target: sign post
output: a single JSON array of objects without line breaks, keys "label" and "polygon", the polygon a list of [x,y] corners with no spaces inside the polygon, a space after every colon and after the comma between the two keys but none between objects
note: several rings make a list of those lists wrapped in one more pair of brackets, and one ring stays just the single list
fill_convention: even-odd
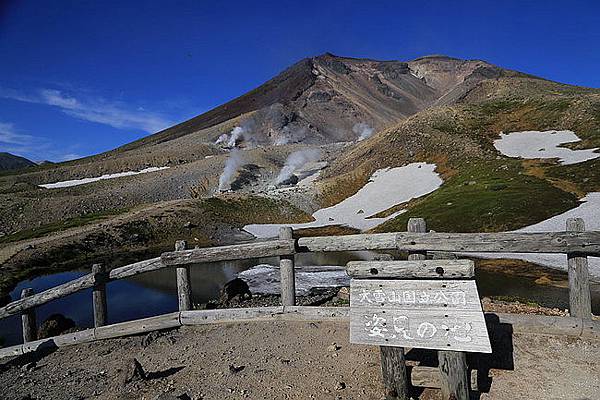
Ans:
[{"label": "sign post", "polygon": [[491,347],[483,313],[475,281],[471,279],[474,274],[474,263],[469,260],[412,260],[406,261],[368,262],[360,261],[347,263],[347,272],[352,277],[350,293],[350,343],[384,346],[433,349],[452,352],[472,352],[491,353]]}]

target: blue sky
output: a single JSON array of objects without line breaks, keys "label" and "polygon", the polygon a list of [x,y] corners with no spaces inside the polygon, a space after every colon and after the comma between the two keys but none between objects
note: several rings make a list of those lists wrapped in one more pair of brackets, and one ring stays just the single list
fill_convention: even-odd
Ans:
[{"label": "blue sky", "polygon": [[600,88],[600,1],[399,1],[172,1],[54,1],[0,0],[0,151],[8,151],[36,160],[63,160],[106,151],[211,109],[259,85],[299,59],[327,52],[345,56],[408,60],[428,54],[445,54],[457,57],[483,59],[501,66],[568,83]]}]

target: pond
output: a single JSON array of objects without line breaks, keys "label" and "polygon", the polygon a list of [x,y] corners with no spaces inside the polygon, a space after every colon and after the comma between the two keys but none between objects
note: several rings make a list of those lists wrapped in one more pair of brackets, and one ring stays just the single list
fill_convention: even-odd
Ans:
[{"label": "pond", "polygon": [[[115,323],[177,311],[177,301],[175,269],[165,269],[107,283],[108,323]],[[534,279],[477,269],[476,276],[480,296],[511,296],[529,300],[548,307],[568,308],[568,289],[535,284]],[[222,286],[240,272],[259,264],[277,264],[277,258],[265,258],[261,259],[194,265],[191,269],[191,281],[193,302],[197,304],[218,298]],[[50,302],[36,309],[38,325],[53,313],[60,313],[74,320],[79,328],[88,328],[93,326],[91,289],[87,289],[61,299]],[[323,253],[297,254],[296,259],[296,266],[333,265],[345,265],[349,260],[372,259],[373,252],[340,252],[338,253]],[[77,278],[89,271],[81,270],[47,275],[20,282],[10,294],[12,299],[18,299],[22,288],[32,287],[36,293]],[[4,346],[22,343],[20,315],[0,320],[0,335]],[[592,293],[592,306],[595,314],[600,314],[600,293],[595,289]]]}]

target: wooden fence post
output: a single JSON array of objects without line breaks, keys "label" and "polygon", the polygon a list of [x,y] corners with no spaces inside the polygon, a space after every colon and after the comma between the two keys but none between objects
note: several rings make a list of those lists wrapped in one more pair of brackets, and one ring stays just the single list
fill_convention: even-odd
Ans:
[{"label": "wooden fence post", "polygon": [[[440,350],[438,353],[438,367],[440,375],[441,391],[443,400],[469,400],[469,373],[466,358],[466,353],[457,351],[446,351]],[[413,232],[427,232],[425,219],[420,218],[411,218],[409,221],[409,231],[412,225]],[[443,254],[443,253],[434,258],[443,259],[452,258],[452,254]],[[419,254],[417,259],[425,259],[427,255]],[[409,255],[409,259],[413,256],[414,255]]]},{"label": "wooden fence post", "polygon": [[98,328],[107,324],[107,310],[106,287],[106,271],[104,266],[100,264],[94,264],[92,267],[92,271],[96,276],[96,281],[92,291],[93,299],[93,304],[94,326]]},{"label": "wooden fence post", "polygon": [[[296,304],[295,289],[295,276],[294,255],[289,256],[280,256],[280,273],[281,295],[281,302],[283,306],[293,306]],[[293,231],[291,227],[281,227],[279,231],[279,239],[293,239]]]},{"label": "wooden fence post", "polygon": [[[23,339],[24,343],[25,343],[37,340],[37,331],[36,314],[34,308],[30,308],[22,313],[22,329]],[[21,293],[21,299],[33,295],[33,288],[24,288]]]},{"label": "wooden fence post", "polygon": [[[587,257],[579,255],[576,253],[567,253],[568,265],[569,295],[570,303],[570,316],[585,319],[592,319],[589,281],[588,262]],[[585,224],[583,219],[579,218],[569,218],[566,223],[566,230],[570,232],[581,232],[585,231]]]},{"label": "wooden fence post", "polygon": [[[177,283],[178,305],[180,311],[187,311],[192,309],[190,277],[190,271],[189,266],[182,266],[176,268]],[[175,242],[175,251],[182,251],[186,249],[187,244],[185,240],[180,240]]]}]

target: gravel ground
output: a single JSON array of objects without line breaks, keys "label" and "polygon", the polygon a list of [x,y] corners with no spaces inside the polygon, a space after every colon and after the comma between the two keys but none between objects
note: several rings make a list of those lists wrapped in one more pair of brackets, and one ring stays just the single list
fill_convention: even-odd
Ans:
[{"label": "gravel ground", "polygon": [[[381,399],[382,388],[379,367],[379,353],[377,347],[348,344],[348,324],[344,322],[274,322],[270,321],[185,327],[165,332],[105,341],[59,349],[42,357],[22,357],[0,363],[0,399],[17,399],[240,399]],[[497,352],[493,359],[470,361],[493,367],[485,370],[491,381],[489,393],[480,394],[482,399],[596,399],[600,390],[600,341],[528,335],[515,335],[500,341],[503,355]],[[427,352],[410,350],[407,358],[427,364]],[[417,391],[413,394],[421,399],[439,399],[439,391],[431,389],[423,392]],[[143,370],[134,373],[134,358],[138,360]]]}]

